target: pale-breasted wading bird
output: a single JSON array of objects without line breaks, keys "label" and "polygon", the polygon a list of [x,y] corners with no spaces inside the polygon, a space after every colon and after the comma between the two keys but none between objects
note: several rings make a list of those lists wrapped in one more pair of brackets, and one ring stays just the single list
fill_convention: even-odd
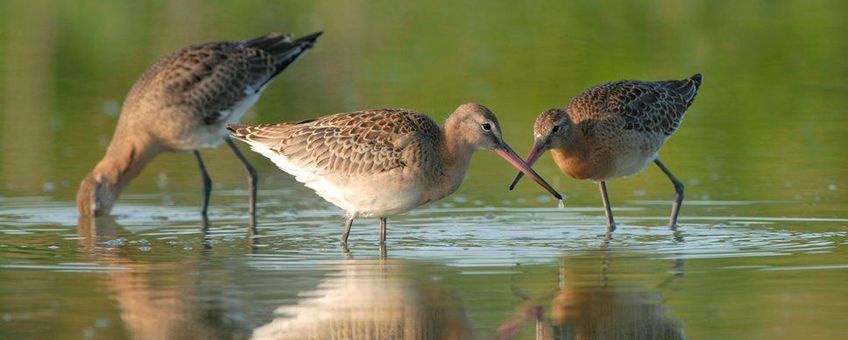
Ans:
[{"label": "pale-breasted wading bird", "polygon": [[[653,161],[674,185],[675,192],[669,226],[675,230],[684,192],[684,186],[659,159],[658,152],[680,125],[685,113],[695,98],[702,81],[702,74],[697,74],[687,79],[662,81],[616,81],[589,88],[572,100],[565,109],[550,109],[540,114],[534,124],[534,143],[526,162],[532,166],[546,150],[551,150],[555,162],[562,172],[576,179],[589,179],[599,183],[609,230],[614,231],[616,226],[610,206],[605,181],[638,173]],[[523,174],[519,173],[510,186],[512,190]]]},{"label": "pale-breasted wading bird", "polygon": [[423,114],[404,109],[384,109],[337,114],[309,120],[252,126],[231,125],[232,136],[248,143],[253,150],[269,158],[282,170],[292,175],[323,198],[346,212],[347,218],[341,238],[341,243],[346,244],[352,223],[356,217],[379,217],[381,224],[380,243],[384,245],[386,237],[386,217],[408,211],[418,206],[444,198],[457,190],[465,176],[473,153],[478,150],[493,150],[513,166],[529,176],[560,200],[560,195],[525,163],[502,139],[501,130],[495,115],[481,104],[469,103],[460,106],[449,116],[443,129]]},{"label": "pale-breasted wading bird", "polygon": [[200,154],[199,149],[215,147],[226,141],[249,175],[249,203],[250,225],[255,226],[256,172],[231,141],[225,128],[229,124],[238,122],[241,117],[257,100],[272,79],[314,45],[321,31],[294,40],[288,36],[272,33],[244,41],[206,43],[185,47],[161,59],[147,70],[135,83],[124,101],[115,132],[103,158],[82,181],[77,194],[77,207],[82,216],[99,216],[109,214],[120,193],[133,178],[137,176],[145,165],[161,152],[170,151],[178,152],[187,151],[193,152],[199,166],[203,181],[201,213],[205,225],[208,221],[207,212],[212,183]]}]

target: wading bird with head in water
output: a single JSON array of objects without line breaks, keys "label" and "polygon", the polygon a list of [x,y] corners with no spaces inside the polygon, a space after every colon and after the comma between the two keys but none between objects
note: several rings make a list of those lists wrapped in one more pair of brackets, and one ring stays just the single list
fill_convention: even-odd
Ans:
[{"label": "wading bird with head in water", "polygon": [[343,113],[297,122],[251,126],[231,125],[232,136],[248,143],[253,150],[269,158],[282,170],[292,175],[323,198],[346,212],[347,218],[341,238],[341,243],[346,244],[352,223],[356,217],[379,217],[381,223],[380,244],[386,244],[386,216],[402,213],[424,204],[444,198],[457,190],[465,176],[473,153],[478,150],[492,150],[522,172],[529,176],[560,200],[560,195],[521,159],[503,140],[500,126],[494,114],[481,104],[468,103],[458,107],[449,117],[443,129],[425,115],[405,109],[385,109]]},{"label": "wading bird with head in water", "polygon": [[296,39],[276,33],[272,33],[244,41],[206,43],[185,47],[161,59],[147,70],[134,84],[124,102],[113,137],[103,158],[81,182],[77,195],[77,206],[81,216],[99,216],[108,215],[122,190],[158,154],[165,151],[193,151],[201,173],[203,182],[201,211],[204,224],[208,223],[207,212],[212,183],[200,154],[199,149],[215,147],[226,141],[249,175],[249,203],[250,225],[255,226],[255,208],[257,173],[231,141],[225,129],[227,124],[238,122],[242,115],[256,102],[263,91],[274,78],[314,45],[321,31]]},{"label": "wading bird with head in water", "polygon": [[[616,226],[610,206],[605,181],[635,174],[641,171],[651,162],[655,163],[672,182],[675,192],[669,226],[676,230],[679,211],[683,200],[684,186],[658,158],[658,152],[680,125],[685,113],[694,100],[702,81],[702,74],[697,74],[687,79],[662,81],[616,81],[589,88],[572,100],[564,109],[550,109],[540,114],[534,124],[534,143],[526,162],[532,166],[546,150],[551,150],[555,162],[562,172],[576,179],[589,179],[599,183],[609,231],[615,230]],[[520,172],[510,186],[512,190],[521,177]]]}]

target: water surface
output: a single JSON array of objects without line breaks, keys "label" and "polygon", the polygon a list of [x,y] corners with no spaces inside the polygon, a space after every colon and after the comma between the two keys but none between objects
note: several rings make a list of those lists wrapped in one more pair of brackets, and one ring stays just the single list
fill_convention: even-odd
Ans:
[{"label": "water surface", "polygon": [[[846,2],[625,1],[613,6],[585,1],[545,4],[481,4],[472,0],[407,4],[377,1],[290,3],[257,1],[153,3],[131,2],[40,3],[15,1],[0,3],[0,317],[0,338],[152,339],[277,337],[518,338],[684,338],[707,339],[842,338],[848,313],[848,136]],[[455,196],[389,220],[389,245],[381,261],[377,220],[356,221],[347,252],[336,244],[342,228],[342,214],[256,154],[247,155],[260,171],[259,233],[251,239],[246,230],[247,191],[242,168],[226,148],[202,152],[214,182],[209,229],[201,228],[199,218],[200,177],[190,154],[158,156],[126,190],[110,219],[78,220],[72,200],[78,183],[102,155],[111,136],[123,96],[142,71],[164,53],[193,42],[251,37],[272,30],[304,34],[321,28],[326,32],[317,46],[276,80],[244,121],[252,123],[302,119],[322,114],[388,106],[414,108],[441,122],[459,103],[483,102],[498,115],[507,141],[517,150],[530,149],[532,122],[541,110],[562,106],[586,87],[609,80],[682,78],[701,71],[706,80],[683,125],[659,155],[687,187],[679,234],[666,229],[673,187],[657,168],[608,184],[620,230],[608,236],[596,184],[567,178],[544,156],[537,171],[568,197],[563,210],[537,186],[523,183],[512,193],[506,188],[514,172],[500,159],[484,152],[475,156],[467,179]]]}]

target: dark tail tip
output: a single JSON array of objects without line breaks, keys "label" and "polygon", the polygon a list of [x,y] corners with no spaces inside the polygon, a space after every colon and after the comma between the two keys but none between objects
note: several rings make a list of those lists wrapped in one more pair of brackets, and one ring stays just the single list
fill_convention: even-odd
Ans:
[{"label": "dark tail tip", "polygon": [[696,73],[696,74],[690,77],[689,79],[693,81],[696,85],[696,87],[700,87],[700,86],[702,83],[703,77],[701,73]]},{"label": "dark tail tip", "polygon": [[230,131],[231,136],[235,138],[242,139],[246,136],[247,129],[248,125],[238,124],[228,124],[226,128]]},{"label": "dark tail tip", "polygon": [[318,37],[322,35],[322,30],[308,35],[304,36],[292,41],[281,35],[274,35],[276,40],[271,44],[262,48],[267,52],[271,53],[277,60],[275,64],[276,70],[270,75],[265,83],[261,84],[262,87],[269,82],[301,56],[307,50],[311,49],[316,42]]},{"label": "dark tail tip", "polygon": [[313,47],[317,41],[318,37],[320,37],[323,33],[323,31],[318,31],[299,38],[297,38],[294,42],[295,45],[300,46],[303,50],[309,49]]},{"label": "dark tail tip", "polygon": [[301,43],[306,42],[304,43],[314,44],[317,40],[323,33],[323,31],[318,31],[299,38],[294,42],[299,43]]}]

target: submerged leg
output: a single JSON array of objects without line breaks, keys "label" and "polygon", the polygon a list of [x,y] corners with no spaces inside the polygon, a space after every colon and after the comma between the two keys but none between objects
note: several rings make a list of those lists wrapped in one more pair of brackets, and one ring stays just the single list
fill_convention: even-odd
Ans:
[{"label": "submerged leg", "polygon": [[202,207],[201,211],[204,227],[208,227],[208,216],[207,214],[210,195],[212,186],[212,182],[205,167],[204,163],[199,152],[195,150],[194,152],[202,177],[202,183],[203,185],[201,195],[202,193]]},{"label": "submerged leg", "polygon": [[387,221],[385,217],[381,217],[380,220],[380,244],[385,246],[386,242],[386,227]]},{"label": "submerged leg", "polygon": [[340,243],[346,247],[350,231],[351,228],[355,217],[351,216],[347,220],[344,226],[344,227],[342,235],[340,239]]},{"label": "submerged leg", "polygon": [[256,171],[235,145],[231,138],[227,137],[224,139],[242,164],[245,170],[248,174],[249,192],[249,225],[253,228],[256,224],[256,208],[257,186],[258,175]]},{"label": "submerged leg", "polygon": [[599,183],[606,215],[608,224],[608,231],[611,232],[616,229],[616,224],[614,220],[610,205],[606,185],[604,180]]},{"label": "submerged leg", "polygon": [[657,166],[662,170],[674,185],[675,192],[673,205],[670,219],[669,226],[672,230],[676,230],[677,226],[677,220],[684,196],[684,186],[682,182],[676,178],[664,164],[657,157],[654,161]]}]

